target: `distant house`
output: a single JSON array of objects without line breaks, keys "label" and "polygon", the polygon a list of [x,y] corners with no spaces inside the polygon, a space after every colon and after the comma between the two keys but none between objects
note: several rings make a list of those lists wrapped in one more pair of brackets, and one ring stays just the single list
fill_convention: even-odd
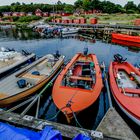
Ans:
[{"label": "distant house", "polygon": [[34,15],[33,14],[32,12],[29,12],[25,15],[30,16]]},{"label": "distant house", "polygon": [[21,12],[20,11],[19,16],[26,16],[26,13],[25,12]]},{"label": "distant house", "polygon": [[89,11],[85,11],[85,14],[93,14],[93,11],[91,10],[87,10]]},{"label": "distant house", "polygon": [[4,12],[1,14],[5,17],[11,16],[13,14],[10,12]]},{"label": "distant house", "polygon": [[62,16],[69,16],[73,14],[62,12],[61,15]]},{"label": "distant house", "polygon": [[43,14],[41,10],[39,9],[38,8],[35,12],[35,15],[38,16],[43,16]]},{"label": "distant house", "polygon": [[47,12],[43,12],[43,17],[48,17],[49,15],[49,13]]},{"label": "distant house", "polygon": [[3,21],[1,17],[0,20],[1,23]]},{"label": "distant house", "polygon": [[20,16],[20,12],[14,12],[13,11],[12,16]]},{"label": "distant house", "polygon": [[61,16],[61,14],[59,13],[50,13],[50,16]]},{"label": "distant house", "polygon": [[100,10],[93,10],[93,13],[102,13],[102,11]]}]

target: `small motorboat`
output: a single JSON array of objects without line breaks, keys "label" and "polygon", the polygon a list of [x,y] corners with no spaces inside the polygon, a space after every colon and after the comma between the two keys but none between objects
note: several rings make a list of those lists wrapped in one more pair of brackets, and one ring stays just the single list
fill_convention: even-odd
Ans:
[{"label": "small motorboat", "polygon": [[36,57],[34,53],[30,53],[24,50],[22,50],[22,53],[18,52],[13,49],[9,49],[9,48],[6,49],[2,47],[0,50],[0,79],[6,75],[7,74],[19,67],[27,63],[30,63],[34,61]]},{"label": "small motorboat", "polygon": [[73,34],[78,33],[79,29],[80,28],[62,28],[61,31],[62,35]]},{"label": "small motorboat", "polygon": [[31,64],[24,68],[16,72],[5,78],[0,81],[0,106],[6,106],[10,104],[20,100],[23,99],[23,98],[33,94],[33,93],[37,91],[49,81],[54,75],[62,65],[64,61],[64,56],[61,55],[57,53],[57,55],[53,55],[49,54],[37,60]]},{"label": "small motorboat", "polygon": [[140,71],[132,65],[130,63],[126,62],[126,58],[125,60],[121,55],[117,54],[113,56],[115,57],[114,62],[111,62],[109,69],[110,83],[110,87],[114,98],[116,102],[123,112],[131,119],[137,124],[140,125]]},{"label": "small motorboat", "polygon": [[93,104],[96,101],[100,94],[101,90],[103,86],[101,73],[98,61],[95,54],[87,54],[85,51],[84,54],[80,53],[76,54],[69,63],[65,67],[57,78],[54,84],[52,95],[53,100],[56,106],[64,113],[66,117],[68,122],[73,118],[73,113],[77,113],[87,108]]},{"label": "small motorboat", "polygon": [[133,36],[125,34],[116,33],[112,33],[112,43],[116,43],[122,45],[133,47],[136,47],[140,48],[140,36]]}]

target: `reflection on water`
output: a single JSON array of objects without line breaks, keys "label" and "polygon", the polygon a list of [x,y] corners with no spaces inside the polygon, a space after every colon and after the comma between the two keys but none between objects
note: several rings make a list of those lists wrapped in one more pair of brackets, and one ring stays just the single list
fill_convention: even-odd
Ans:
[{"label": "reflection on water", "polygon": [[34,32],[30,29],[26,30],[22,30],[17,28],[10,28],[6,27],[8,28],[0,28],[0,36],[2,36],[1,40],[3,37],[3,39],[6,38],[4,39],[9,38],[11,41],[12,39],[21,40],[36,39],[40,38],[40,35],[36,32]]},{"label": "reflection on water", "polygon": [[[122,56],[126,57],[129,62],[133,64],[140,63],[140,53],[138,49],[132,49],[118,45],[108,44],[98,40],[97,39],[95,43],[86,42],[75,39],[42,39],[35,33],[31,31],[22,31],[18,29],[11,29],[13,30],[8,30],[0,31],[0,47],[4,47],[13,48],[16,50],[20,51],[20,50],[24,49],[31,52],[36,53],[37,56],[42,56],[48,53],[53,53],[57,50],[59,50],[61,54],[65,55],[67,60],[72,58],[77,52],[82,52],[84,47],[88,47],[89,51],[89,53],[95,53],[100,63],[104,60],[107,70],[110,63],[113,59],[113,55],[119,52]],[[101,94],[98,101],[96,103],[83,113],[78,113],[78,118],[81,124],[86,128],[91,128],[95,129],[104,115],[108,108],[108,103],[106,91],[105,89]],[[43,96],[40,107],[39,116],[44,119],[46,119],[50,118],[55,115],[58,110],[55,106],[52,100],[51,95],[51,90],[53,89],[48,89],[45,94],[45,97]],[[66,119],[62,113],[60,113],[58,117],[53,120],[59,122],[66,123],[65,119]],[[88,124],[92,124],[92,126],[86,125]],[[75,125],[75,122],[73,122],[72,125]],[[90,114],[90,116],[88,115],[86,114]],[[94,119],[94,123],[92,122]]]}]

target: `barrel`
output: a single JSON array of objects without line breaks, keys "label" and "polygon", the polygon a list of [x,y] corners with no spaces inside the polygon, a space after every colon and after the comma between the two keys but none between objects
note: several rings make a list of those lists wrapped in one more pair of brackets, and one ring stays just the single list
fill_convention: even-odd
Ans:
[{"label": "barrel", "polygon": [[140,26],[140,19],[136,19],[135,21],[134,19],[134,25],[136,26]]},{"label": "barrel", "polygon": [[81,23],[80,22],[80,20],[78,19],[74,19],[74,23],[77,24]]},{"label": "barrel", "polygon": [[69,23],[73,23],[73,19],[69,19]]},{"label": "barrel", "polygon": [[97,24],[97,18],[93,18],[91,19],[90,20],[90,24]]},{"label": "barrel", "polygon": [[80,20],[80,24],[85,24],[86,23],[86,19],[84,18],[80,18],[82,19],[78,19]]}]

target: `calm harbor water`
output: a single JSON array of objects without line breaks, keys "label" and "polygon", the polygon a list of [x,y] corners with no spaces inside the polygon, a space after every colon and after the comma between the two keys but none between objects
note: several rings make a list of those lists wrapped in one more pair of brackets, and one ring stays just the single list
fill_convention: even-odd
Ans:
[{"label": "calm harbor water", "polygon": [[[66,60],[68,60],[72,58],[77,52],[83,52],[83,47],[88,47],[89,53],[95,53],[100,63],[104,61],[106,65],[106,69],[108,69],[110,63],[113,59],[113,55],[117,53],[121,54],[122,56],[126,57],[129,62],[135,65],[135,64],[140,63],[140,50],[136,49],[128,48],[123,46],[110,44],[102,42],[103,41],[98,40],[94,43],[87,42],[78,40],[78,39],[42,39],[36,34],[31,32],[22,32],[14,30],[13,31],[7,30],[2,31],[1,29],[0,34],[0,47],[4,47],[13,48],[18,51],[23,50],[21,49],[27,50],[34,53],[39,57],[49,53],[55,53],[56,50],[59,50],[60,53],[66,56]],[[79,121],[83,127],[93,129],[95,129],[103,117],[107,110],[109,106],[107,97],[106,90],[104,89],[101,94],[98,101],[92,106],[77,116]],[[55,115],[58,111],[53,102],[51,96],[51,92],[52,88],[49,88],[45,93],[41,101],[40,109],[39,113],[39,117],[43,119],[48,119]],[[64,123],[67,123],[65,118],[63,114],[59,114],[53,121]],[[34,114],[34,106],[29,113]],[[75,125],[75,124],[74,120],[71,125]]]}]

